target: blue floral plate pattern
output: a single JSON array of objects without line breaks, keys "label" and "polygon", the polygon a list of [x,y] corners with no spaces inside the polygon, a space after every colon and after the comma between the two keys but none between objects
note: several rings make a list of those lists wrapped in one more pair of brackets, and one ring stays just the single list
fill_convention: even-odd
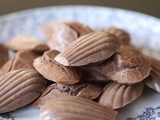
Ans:
[{"label": "blue floral plate pattern", "polygon": [[[140,48],[146,54],[156,58],[160,60],[160,19],[154,17],[139,13],[120,9],[103,7],[93,6],[57,6],[53,7],[49,7],[33,9],[6,15],[0,17],[0,42],[5,44],[13,37],[17,35],[30,35],[35,36],[43,40],[46,40],[43,34],[41,28],[48,23],[57,20],[74,20],[86,24],[92,28],[96,30],[106,27],[112,26],[124,29],[124,30],[128,31],[131,36],[132,44]],[[119,116],[118,120],[160,120],[160,94],[146,87],[141,97],[136,100],[130,104],[119,110]],[[0,120],[40,120],[39,114],[39,110],[31,108],[30,105],[26,107],[22,108],[10,113],[5,114],[0,116]]]}]

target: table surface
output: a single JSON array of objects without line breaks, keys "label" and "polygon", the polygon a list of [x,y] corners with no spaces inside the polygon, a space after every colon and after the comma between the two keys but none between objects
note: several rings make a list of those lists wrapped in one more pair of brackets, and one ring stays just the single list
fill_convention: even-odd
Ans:
[{"label": "table surface", "polygon": [[160,0],[154,0],[156,1],[150,0],[130,0],[82,0],[62,0],[0,0],[0,15],[3,15],[14,12],[28,9],[32,8],[43,7],[49,6],[62,5],[95,5],[100,6],[113,7],[125,9],[139,12],[154,16],[160,18]]}]

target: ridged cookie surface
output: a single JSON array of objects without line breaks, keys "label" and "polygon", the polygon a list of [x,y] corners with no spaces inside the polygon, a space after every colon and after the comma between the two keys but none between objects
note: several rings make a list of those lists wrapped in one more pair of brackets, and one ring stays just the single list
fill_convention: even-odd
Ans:
[{"label": "ridged cookie surface", "polygon": [[81,66],[102,61],[112,56],[119,48],[121,43],[117,37],[111,34],[103,32],[92,32],[77,39],[70,44],[64,51],[57,55],[54,59],[59,63],[65,66]]},{"label": "ridged cookie surface", "polygon": [[159,61],[155,59],[152,58],[150,59],[151,63],[151,67],[152,69],[149,76],[146,78],[145,83],[147,86],[160,93],[160,61]]},{"label": "ridged cookie surface", "polygon": [[40,115],[42,119],[43,120],[58,120],[56,119],[63,120],[117,120],[117,112],[109,108],[104,107],[99,105],[99,104],[89,100],[82,98],[73,96],[69,96],[67,97],[63,97],[55,99],[52,100],[45,104],[40,110]]},{"label": "ridged cookie surface", "polygon": [[142,94],[143,88],[144,87],[143,83],[141,83],[134,85],[129,85],[119,84],[115,82],[112,82],[110,83],[105,86],[99,101],[100,104],[110,108],[115,109],[121,108],[125,106],[135,100]]},{"label": "ridged cookie surface", "polygon": [[102,31],[111,33],[118,37],[119,39],[122,43],[122,44],[129,45],[130,43],[130,35],[125,31],[121,29],[113,27],[109,27],[111,28],[106,28],[102,29]]},{"label": "ridged cookie surface", "polygon": [[32,69],[18,69],[20,70],[15,70],[8,73],[0,78],[0,113],[4,113],[12,111],[24,106],[28,104],[37,98],[45,88],[46,80],[36,71]]}]

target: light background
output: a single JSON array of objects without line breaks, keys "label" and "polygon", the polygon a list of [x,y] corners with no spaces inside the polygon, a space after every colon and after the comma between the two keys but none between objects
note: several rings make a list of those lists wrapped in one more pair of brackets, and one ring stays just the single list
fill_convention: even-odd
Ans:
[{"label": "light background", "polygon": [[0,15],[2,15],[18,11],[33,8],[49,6],[62,5],[95,5],[100,6],[113,7],[125,9],[135,11],[144,13],[150,15],[160,18],[160,0],[0,0]]}]

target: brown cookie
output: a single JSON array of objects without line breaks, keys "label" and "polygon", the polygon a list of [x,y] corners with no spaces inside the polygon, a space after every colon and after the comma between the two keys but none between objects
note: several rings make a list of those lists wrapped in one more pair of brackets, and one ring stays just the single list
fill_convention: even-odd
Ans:
[{"label": "brown cookie", "polygon": [[22,68],[29,69],[34,69],[33,64],[34,59],[38,57],[40,55],[30,50],[22,50],[20,51],[19,51],[16,53],[15,54],[11,59],[6,62],[0,70],[0,76],[4,75],[5,74],[10,71],[20,69],[24,69]]},{"label": "brown cookie", "polygon": [[74,85],[66,85],[55,83],[47,87],[40,97],[34,102],[32,106],[36,108],[39,108],[52,99],[55,99],[59,97],[70,96],[76,96],[91,100],[95,99],[96,98],[101,94],[102,90],[103,89],[99,86],[94,84],[86,83],[88,82],[84,83],[80,82],[81,83],[78,83]]},{"label": "brown cookie", "polygon": [[130,43],[130,35],[125,31],[121,29],[113,27],[109,27],[111,28],[106,28],[102,29],[102,31],[111,33],[118,37],[119,39],[122,43],[122,44],[127,45],[131,44]]},{"label": "brown cookie", "polygon": [[82,98],[74,96],[69,96],[65,97],[61,97],[56,99],[53,99],[45,104],[40,110],[40,115],[42,119],[43,120],[58,120],[56,119],[63,120],[117,120],[117,112],[109,108],[105,107],[102,106],[95,102]]},{"label": "brown cookie", "polygon": [[17,36],[13,38],[7,43],[7,47],[12,50],[14,51],[25,50],[29,50],[27,49],[32,50],[33,50],[33,51],[42,53],[47,50],[49,50],[49,47],[44,43],[40,40],[31,36]]},{"label": "brown cookie", "polygon": [[104,106],[109,107],[113,109],[118,109],[123,107],[137,99],[142,93],[144,85],[143,83],[139,83],[134,85],[129,85],[119,84],[115,82],[112,82],[110,83],[105,86],[101,96],[99,100],[99,103]]},{"label": "brown cookie", "polygon": [[150,64],[150,60],[145,56],[137,49],[133,47],[129,46],[121,46],[120,51],[112,56],[112,58],[106,61],[107,62],[102,65],[102,70],[107,77],[113,80],[119,82],[117,83],[128,84],[134,84],[140,82],[144,79],[149,75],[151,69]]},{"label": "brown cookie", "polygon": [[152,89],[160,93],[160,61],[153,58],[150,58],[151,63],[151,67],[152,69],[149,76],[144,80],[145,84]]},{"label": "brown cookie", "polygon": [[121,44],[119,40],[116,36],[109,33],[103,32],[92,32],[92,33],[85,35],[77,39],[70,44],[64,51],[57,55],[54,59],[59,63],[65,66],[81,66],[102,61],[109,58],[110,57],[119,49],[120,45]]},{"label": "brown cookie", "polygon": [[41,57],[39,57],[35,59],[33,64],[36,70],[47,79],[58,83],[65,84],[74,84],[78,82],[79,82],[82,77],[82,73],[79,69],[68,67],[66,67],[54,61],[54,58],[59,52],[55,50],[51,50],[46,52],[45,52],[43,56]]},{"label": "brown cookie", "polygon": [[47,38],[47,43],[50,48],[50,49],[54,49],[60,51],[64,51],[67,46],[76,39],[83,35],[87,34],[91,32],[93,32],[93,30],[87,26],[83,24],[77,22],[71,21],[56,21],[52,23],[51,23],[46,26],[45,25],[44,31]]},{"label": "brown cookie", "polygon": [[36,71],[32,69],[21,69],[17,70],[11,71],[10,72],[1,77],[0,78],[0,113],[4,113],[12,111],[24,106],[30,103],[36,99],[41,93],[45,88],[46,80]]}]

